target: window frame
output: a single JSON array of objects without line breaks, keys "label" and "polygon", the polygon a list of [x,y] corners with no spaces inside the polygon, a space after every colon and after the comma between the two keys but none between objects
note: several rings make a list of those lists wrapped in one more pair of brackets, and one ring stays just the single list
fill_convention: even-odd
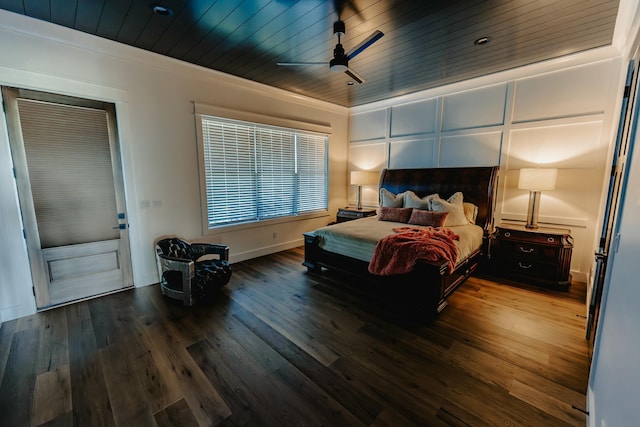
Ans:
[{"label": "window frame", "polygon": [[[202,233],[204,235],[215,235],[223,232],[262,227],[270,225],[329,216],[328,208],[329,200],[329,155],[331,135],[331,128],[328,124],[318,123],[311,123],[279,117],[274,117],[261,114],[234,110],[194,102],[194,110],[198,156]],[[326,186],[327,192],[326,209],[295,215],[283,216],[274,218],[209,226],[208,215],[204,142],[202,116],[208,116],[225,120],[234,120],[246,122],[260,126],[284,128],[305,133],[321,134],[327,137],[325,158],[326,166]]]}]

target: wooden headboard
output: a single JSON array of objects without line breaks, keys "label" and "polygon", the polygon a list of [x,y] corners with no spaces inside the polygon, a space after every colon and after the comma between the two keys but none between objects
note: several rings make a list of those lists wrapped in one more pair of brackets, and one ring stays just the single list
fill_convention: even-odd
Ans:
[{"label": "wooden headboard", "polygon": [[492,167],[439,168],[405,169],[384,169],[381,174],[379,187],[384,188],[395,194],[410,190],[420,197],[436,193],[445,199],[449,198],[452,194],[459,191],[463,193],[465,202],[470,202],[478,206],[478,213],[476,224],[482,227],[488,232],[492,229],[498,166]]}]

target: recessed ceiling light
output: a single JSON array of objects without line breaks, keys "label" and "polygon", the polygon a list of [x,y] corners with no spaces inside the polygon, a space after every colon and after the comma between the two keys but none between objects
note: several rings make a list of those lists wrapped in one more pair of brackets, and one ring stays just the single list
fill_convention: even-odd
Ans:
[{"label": "recessed ceiling light", "polygon": [[490,39],[490,37],[481,37],[477,39],[474,42],[475,45],[483,45],[489,43]]},{"label": "recessed ceiling light", "polygon": [[171,16],[173,15],[173,11],[169,8],[168,7],[157,4],[151,4],[150,7],[152,10],[154,14],[164,16]]}]

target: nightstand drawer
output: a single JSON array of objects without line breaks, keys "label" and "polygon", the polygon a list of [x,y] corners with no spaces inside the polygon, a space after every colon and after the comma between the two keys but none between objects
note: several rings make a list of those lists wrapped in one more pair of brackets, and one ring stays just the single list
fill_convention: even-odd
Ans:
[{"label": "nightstand drawer", "polygon": [[508,276],[514,277],[515,276],[529,280],[533,279],[534,280],[539,279],[551,281],[557,280],[559,267],[551,263],[547,263],[504,257],[496,257],[496,261],[500,263],[502,273]]},{"label": "nightstand drawer", "polygon": [[496,240],[494,246],[492,253],[496,256],[501,256],[533,262],[552,263],[552,264],[557,262],[559,248],[557,247],[517,241]]},{"label": "nightstand drawer", "polygon": [[515,241],[526,242],[532,244],[539,244],[557,246],[563,246],[568,236],[562,235],[551,235],[544,233],[538,233],[531,231],[508,230],[498,227],[497,230],[497,234],[503,241]]}]

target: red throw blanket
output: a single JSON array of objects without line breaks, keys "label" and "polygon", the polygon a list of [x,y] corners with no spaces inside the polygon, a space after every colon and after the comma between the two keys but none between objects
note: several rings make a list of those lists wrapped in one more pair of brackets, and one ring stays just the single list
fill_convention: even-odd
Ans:
[{"label": "red throw blanket", "polygon": [[459,240],[459,236],[449,229],[429,227],[402,227],[393,229],[397,234],[387,236],[379,240],[376,246],[374,254],[368,268],[370,273],[383,276],[407,273],[411,271],[417,260],[424,260],[430,262],[448,261],[450,273],[454,269],[457,259],[457,249],[453,240]]}]

